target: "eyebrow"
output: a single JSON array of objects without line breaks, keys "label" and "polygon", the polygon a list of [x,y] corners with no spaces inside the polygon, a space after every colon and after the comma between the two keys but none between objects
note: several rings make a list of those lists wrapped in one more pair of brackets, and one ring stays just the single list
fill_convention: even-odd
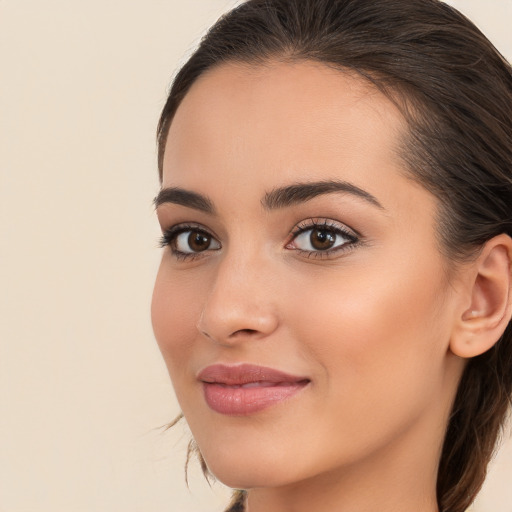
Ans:
[{"label": "eyebrow", "polygon": [[215,214],[215,209],[212,202],[208,197],[201,194],[178,187],[168,187],[160,190],[160,191],[153,201],[156,208],[165,203],[171,203],[202,211],[211,214]]},{"label": "eyebrow", "polygon": [[[266,193],[261,202],[263,207],[267,210],[273,210],[287,207],[296,204],[308,201],[318,196],[339,192],[356,196],[383,210],[385,209],[378,200],[370,193],[349,182],[332,180],[313,182],[297,183],[282,187],[276,188]],[[162,188],[153,201],[156,208],[165,203],[171,203],[202,211],[211,214],[217,214],[212,201],[207,196],[178,187]]]},{"label": "eyebrow", "polygon": [[324,181],[299,183],[275,189],[265,194],[262,204],[265,209],[270,210],[286,207],[295,204],[308,201],[318,196],[338,192],[354,195],[365,200],[380,209],[385,210],[381,204],[373,195],[366,191],[349,182],[333,180],[326,180]]}]

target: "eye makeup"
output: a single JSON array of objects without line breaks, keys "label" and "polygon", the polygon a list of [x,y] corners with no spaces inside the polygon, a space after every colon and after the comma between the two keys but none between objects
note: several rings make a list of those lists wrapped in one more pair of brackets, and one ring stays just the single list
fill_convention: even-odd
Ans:
[{"label": "eye makeup", "polygon": [[[309,258],[329,258],[343,253],[354,248],[360,242],[360,235],[345,225],[332,219],[322,218],[308,218],[297,224],[290,232],[288,240],[284,245],[285,249],[295,251],[300,255]],[[206,257],[208,253],[222,249],[222,243],[204,226],[194,223],[181,223],[164,230],[160,240],[160,247],[169,247],[172,254],[179,261],[196,259],[200,257]]]},{"label": "eye makeup", "polygon": [[352,249],[360,242],[361,235],[340,222],[330,219],[309,218],[296,225],[289,235],[293,238],[284,246],[288,249],[295,250],[302,255],[311,258],[328,258],[342,253]]},{"label": "eye makeup", "polygon": [[164,230],[159,242],[160,247],[169,247],[173,256],[178,260],[192,260],[206,255],[203,253],[214,250],[219,250],[221,247],[220,243],[207,229],[200,225],[196,224],[181,223]]}]

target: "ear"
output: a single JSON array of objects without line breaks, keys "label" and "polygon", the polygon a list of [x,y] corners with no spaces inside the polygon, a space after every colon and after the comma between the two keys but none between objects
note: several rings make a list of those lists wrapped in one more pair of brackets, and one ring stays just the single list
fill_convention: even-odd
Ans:
[{"label": "ear", "polygon": [[468,358],[474,357],[487,351],[500,339],[512,316],[511,291],[511,274],[512,240],[508,235],[501,234],[488,241],[484,246],[477,259],[464,268],[464,282],[467,284],[450,341],[450,350],[459,357]]}]

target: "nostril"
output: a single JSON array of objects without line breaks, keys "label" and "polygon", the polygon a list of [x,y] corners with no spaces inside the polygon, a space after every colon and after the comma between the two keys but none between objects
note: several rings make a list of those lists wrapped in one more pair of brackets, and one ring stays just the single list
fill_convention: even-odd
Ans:
[{"label": "nostril", "polygon": [[238,334],[250,334],[257,333],[257,331],[253,329],[240,329],[231,334],[231,336],[234,336]]}]

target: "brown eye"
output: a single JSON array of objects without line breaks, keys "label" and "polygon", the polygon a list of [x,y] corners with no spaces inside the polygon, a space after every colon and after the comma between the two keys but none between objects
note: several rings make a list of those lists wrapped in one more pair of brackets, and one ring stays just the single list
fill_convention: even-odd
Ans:
[{"label": "brown eye", "polygon": [[325,250],[329,249],[333,247],[336,241],[336,234],[329,230],[323,229],[312,229],[310,236],[310,242],[312,247],[317,250]]},{"label": "brown eye", "polygon": [[173,250],[179,253],[189,254],[203,252],[207,250],[213,250],[220,249],[220,243],[205,231],[190,229],[189,230],[183,231],[175,236],[172,244]]},{"label": "brown eye", "polygon": [[323,252],[328,254],[342,248],[353,244],[358,241],[358,237],[348,232],[345,227],[334,225],[324,225],[326,224],[317,225],[313,224],[308,227],[301,228],[287,248],[300,250],[300,251],[313,254]]},{"label": "brown eye", "polygon": [[193,252],[198,252],[206,250],[209,246],[211,242],[211,236],[207,235],[203,233],[191,231],[188,237],[188,244],[190,248]]}]

